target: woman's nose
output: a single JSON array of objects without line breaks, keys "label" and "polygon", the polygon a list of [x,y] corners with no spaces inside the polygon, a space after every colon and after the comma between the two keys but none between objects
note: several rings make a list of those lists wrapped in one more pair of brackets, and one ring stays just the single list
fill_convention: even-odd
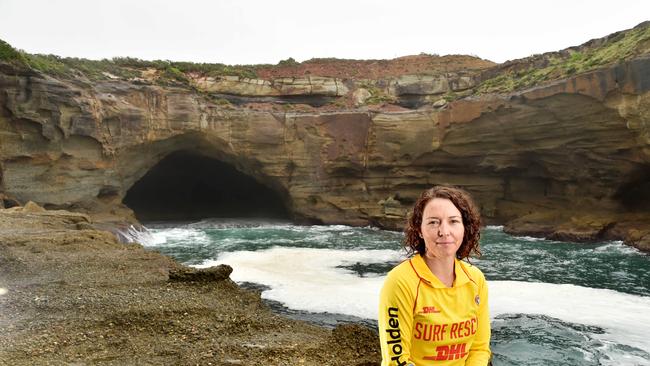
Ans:
[{"label": "woman's nose", "polygon": [[448,226],[445,222],[441,222],[438,228],[438,236],[442,237],[448,235]]}]

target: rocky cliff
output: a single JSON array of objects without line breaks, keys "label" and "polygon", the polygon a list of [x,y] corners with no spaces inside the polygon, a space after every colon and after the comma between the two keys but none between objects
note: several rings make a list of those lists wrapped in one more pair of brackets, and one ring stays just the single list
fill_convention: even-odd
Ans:
[{"label": "rocky cliff", "polygon": [[536,56],[499,65],[466,56],[418,56],[388,61],[313,60],[300,64],[231,69],[139,62],[96,62],[16,53],[0,51],[0,187],[4,205],[31,200],[49,208],[62,208],[129,218],[130,207],[142,219],[236,214],[285,216],[303,221],[400,228],[406,211],[423,189],[441,183],[462,186],[474,194],[488,223],[505,224],[507,230],[574,240],[617,238],[650,251],[650,26],[646,24],[563,51]]}]

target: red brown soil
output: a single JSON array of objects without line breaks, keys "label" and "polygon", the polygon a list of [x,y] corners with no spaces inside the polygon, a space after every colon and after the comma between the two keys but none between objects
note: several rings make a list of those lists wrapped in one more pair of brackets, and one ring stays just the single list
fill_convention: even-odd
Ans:
[{"label": "red brown soil", "polygon": [[434,74],[442,72],[474,72],[483,70],[496,65],[496,63],[471,56],[463,55],[448,55],[444,56],[422,55],[414,55],[401,57],[389,60],[354,60],[332,59],[313,59],[294,65],[261,66],[256,69],[257,76],[262,79],[273,79],[283,77],[302,77],[308,75],[314,75],[347,79],[351,78],[362,79],[380,79],[409,74]]}]

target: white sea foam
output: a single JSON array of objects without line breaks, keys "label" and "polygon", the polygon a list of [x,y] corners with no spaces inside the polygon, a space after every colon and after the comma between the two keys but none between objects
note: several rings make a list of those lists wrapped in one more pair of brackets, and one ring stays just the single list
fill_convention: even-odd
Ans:
[{"label": "white sea foam", "polygon": [[4,295],[9,291],[6,288],[0,288],[0,295]]},{"label": "white sea foam", "polygon": [[514,238],[525,241],[532,242],[547,241],[547,239],[538,237],[524,236],[515,236]]},{"label": "white sea foam", "polygon": [[150,240],[150,235],[147,229],[143,227],[137,229],[134,225],[130,225],[125,228],[115,228],[115,233],[118,238],[121,242],[130,243],[137,242],[141,243]]},{"label": "white sea foam", "polygon": [[593,249],[596,252],[610,252],[624,254],[639,254],[642,252],[636,248],[627,245],[622,242],[624,241],[613,241]]},{"label": "white sea foam", "polygon": [[498,231],[503,231],[504,226],[502,225],[488,225],[487,224],[486,229]]},{"label": "white sea foam", "polygon": [[[224,253],[215,260],[207,261],[198,267],[206,267],[224,263],[231,265],[234,269],[232,280],[260,283],[271,288],[261,294],[266,299],[280,301],[290,308],[315,312],[341,313],[366,318],[377,318],[378,296],[384,277],[359,277],[353,272],[338,266],[360,263],[364,264],[381,263],[401,260],[403,252],[390,250],[368,250],[358,251],[304,248],[284,248],[274,247],[267,250]],[[590,288],[567,284],[536,283],[512,281],[489,281],[491,317],[509,313],[543,314],[569,322],[602,327],[607,333],[596,335],[605,343],[615,342],[628,345],[650,352],[650,297],[626,294],[611,290]]]},{"label": "white sea foam", "polygon": [[144,246],[155,246],[173,242],[185,243],[204,244],[210,242],[210,239],[204,231],[198,229],[188,228],[174,228],[170,229],[166,229],[160,230],[152,229],[148,231],[147,235],[142,235],[139,242]]},{"label": "white sea foam", "polygon": [[316,225],[312,226],[308,226],[309,230],[312,231],[322,231],[326,232],[337,231],[343,231],[354,230],[355,228],[350,226],[342,225]]},{"label": "white sea foam", "polygon": [[288,239],[284,238],[258,238],[254,239],[248,238],[231,238],[227,237],[219,240],[220,245],[225,245],[233,247],[244,247],[247,245],[274,244],[294,244],[297,240]]},{"label": "white sea foam", "polygon": [[336,267],[359,263],[367,264],[374,263],[383,263],[400,260],[402,252],[390,250],[373,250],[355,251],[308,248],[286,248],[274,247],[264,251],[244,251],[224,253],[215,260],[208,261],[196,267],[208,267],[223,263],[231,265],[234,269],[231,278],[236,281],[261,283],[272,288],[262,293],[263,298],[280,301],[290,308],[315,312],[325,312],[346,314],[366,318],[377,318],[376,298],[383,281],[381,277],[358,277],[353,271]]},{"label": "white sea foam", "polygon": [[543,314],[569,322],[600,327],[605,329],[607,333],[601,336],[604,341],[614,341],[636,347],[650,353],[650,330],[646,327],[650,322],[650,297],[632,295],[606,289],[598,289],[566,284],[533,283],[529,282],[507,281],[491,281],[489,285],[490,295],[490,308],[492,316],[509,313]]}]

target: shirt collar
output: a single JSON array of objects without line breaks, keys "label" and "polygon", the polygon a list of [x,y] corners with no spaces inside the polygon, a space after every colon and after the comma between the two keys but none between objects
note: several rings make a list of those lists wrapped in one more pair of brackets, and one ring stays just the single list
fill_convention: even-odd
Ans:
[{"label": "shirt collar", "polygon": [[[431,272],[424,259],[420,254],[417,254],[409,260],[413,269],[417,276],[435,288],[448,288]],[[455,279],[453,287],[459,287],[472,280],[468,276],[466,269],[464,269],[462,261],[455,259],[454,272],[455,270]]]}]

